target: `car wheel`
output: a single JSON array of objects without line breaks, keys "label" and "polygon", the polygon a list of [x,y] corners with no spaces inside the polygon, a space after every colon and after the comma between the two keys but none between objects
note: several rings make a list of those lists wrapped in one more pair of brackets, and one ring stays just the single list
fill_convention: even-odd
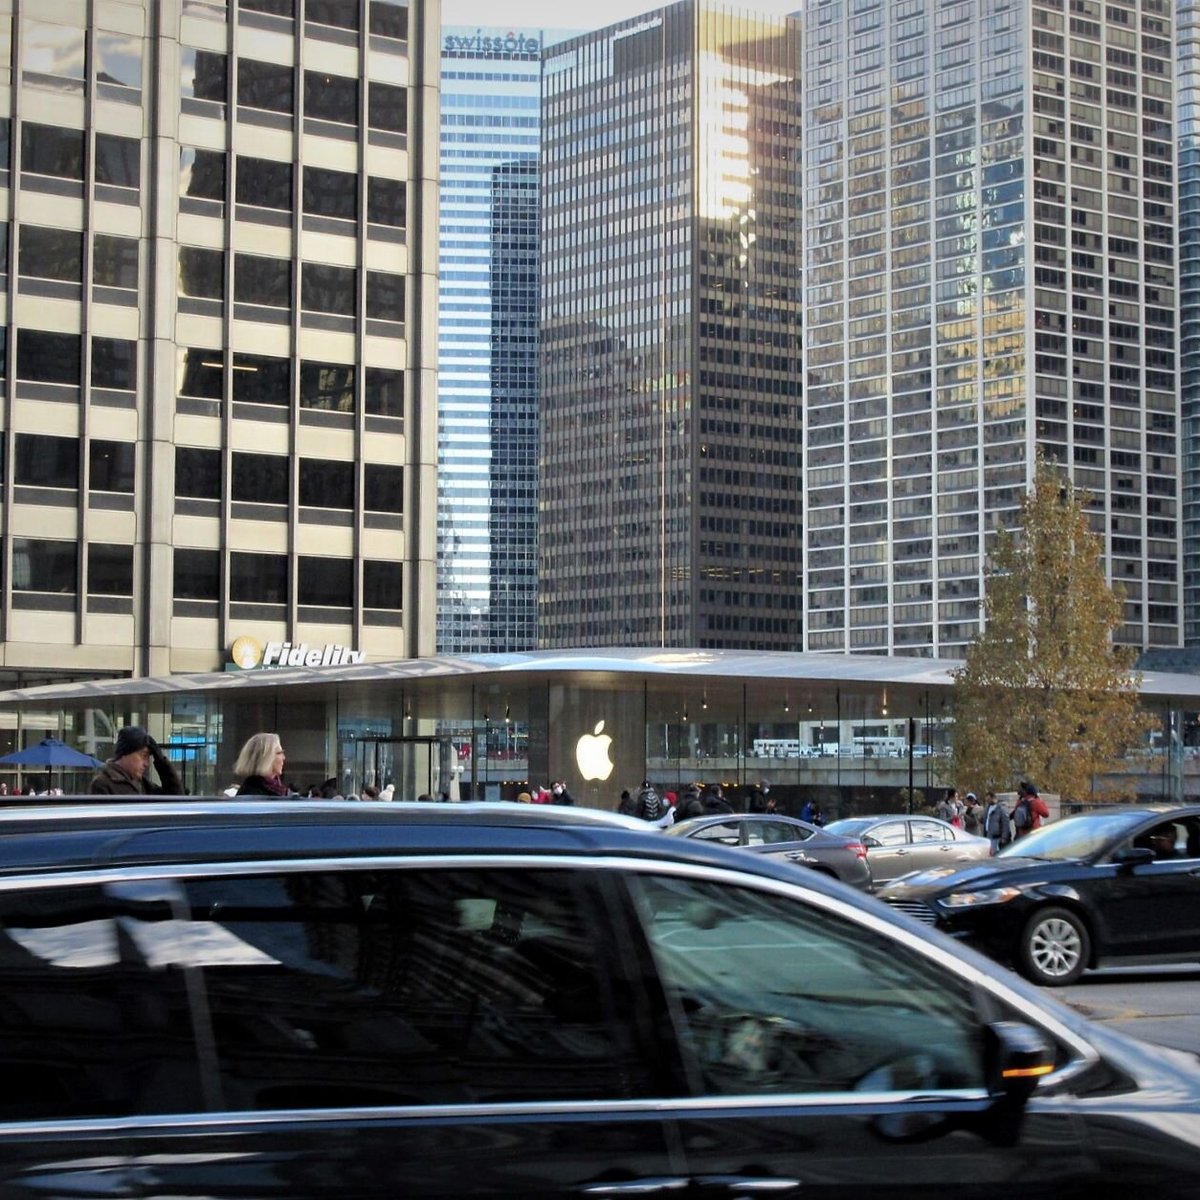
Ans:
[{"label": "car wheel", "polygon": [[1030,917],[1022,932],[1018,948],[1018,964],[1023,974],[1034,983],[1044,986],[1064,986],[1075,982],[1087,967],[1090,955],[1090,936],[1084,923],[1076,914],[1066,908],[1050,907],[1038,910]]}]

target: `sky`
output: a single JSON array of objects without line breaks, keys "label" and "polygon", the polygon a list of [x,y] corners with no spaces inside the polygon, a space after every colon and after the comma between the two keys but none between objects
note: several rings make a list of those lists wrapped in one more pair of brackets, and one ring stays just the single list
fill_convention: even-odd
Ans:
[{"label": "sky", "polygon": [[[442,20],[444,25],[477,25],[590,30],[664,6],[665,0],[598,0],[593,4],[566,3],[562,0],[442,0]],[[733,6],[759,12],[780,14],[797,11],[801,6],[801,0],[730,0]]]}]

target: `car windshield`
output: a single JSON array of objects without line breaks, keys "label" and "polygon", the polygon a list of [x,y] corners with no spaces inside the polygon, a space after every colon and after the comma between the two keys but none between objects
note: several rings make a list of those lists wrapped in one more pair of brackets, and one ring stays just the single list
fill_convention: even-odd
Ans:
[{"label": "car windshield", "polygon": [[1010,844],[998,853],[997,858],[1035,858],[1049,860],[1073,860],[1089,858],[1139,824],[1146,815],[1140,811],[1104,814],[1084,814],[1045,825]]}]

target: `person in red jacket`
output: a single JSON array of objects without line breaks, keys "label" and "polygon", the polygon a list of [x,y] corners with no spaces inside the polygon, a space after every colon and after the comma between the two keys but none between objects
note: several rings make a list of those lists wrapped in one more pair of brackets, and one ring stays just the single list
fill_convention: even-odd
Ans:
[{"label": "person in red jacket", "polygon": [[1019,797],[1012,814],[1015,837],[1019,838],[1040,827],[1042,820],[1050,816],[1049,810],[1044,800],[1041,799],[1035,786],[1023,780],[1018,787]]}]

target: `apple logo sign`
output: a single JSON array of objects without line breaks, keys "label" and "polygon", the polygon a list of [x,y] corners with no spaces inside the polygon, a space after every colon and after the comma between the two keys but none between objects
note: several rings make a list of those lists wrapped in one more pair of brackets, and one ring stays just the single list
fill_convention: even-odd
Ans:
[{"label": "apple logo sign", "polygon": [[606,781],[615,767],[609,755],[612,738],[603,732],[605,722],[601,720],[596,725],[592,734],[585,734],[579,738],[576,747],[576,760],[582,778],[586,781]]}]

